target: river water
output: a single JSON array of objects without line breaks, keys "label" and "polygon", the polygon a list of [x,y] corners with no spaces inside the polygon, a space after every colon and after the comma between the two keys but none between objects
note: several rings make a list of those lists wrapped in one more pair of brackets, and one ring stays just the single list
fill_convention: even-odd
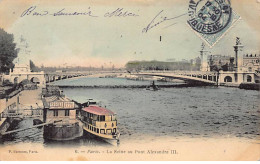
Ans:
[{"label": "river water", "polygon": [[[226,138],[231,137],[240,138],[248,140],[254,140],[260,137],[260,120],[259,95],[259,91],[244,90],[236,88],[217,87],[210,86],[206,87],[163,88],[158,91],[152,91],[143,89],[117,88],[64,88],[63,91],[66,96],[79,102],[85,102],[90,98],[99,101],[109,109],[118,114],[118,128],[121,134],[120,141],[120,145],[132,139],[142,141],[152,140],[167,136],[175,139],[182,138]],[[34,142],[41,143],[46,146],[53,145],[91,145],[102,144],[106,145],[104,141],[84,137],[70,142],[59,142],[44,140],[42,134],[42,129],[35,128],[25,132],[21,132],[10,135],[4,137],[4,144],[11,144],[19,142]],[[147,81],[135,81],[123,79],[95,78],[80,78],[78,79],[70,79],[56,82],[53,84],[60,85],[112,85],[121,84],[128,85],[132,84],[137,85],[151,84]],[[32,124],[32,119],[28,119],[20,122],[13,129],[22,128]]]}]

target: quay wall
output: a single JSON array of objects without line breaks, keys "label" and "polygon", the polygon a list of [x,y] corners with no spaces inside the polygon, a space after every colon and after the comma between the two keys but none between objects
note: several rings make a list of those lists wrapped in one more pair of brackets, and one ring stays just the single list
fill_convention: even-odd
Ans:
[{"label": "quay wall", "polygon": [[255,90],[260,90],[260,83],[241,83],[239,86],[240,89]]},{"label": "quay wall", "polygon": [[0,137],[2,133],[6,132],[13,122],[15,120],[12,118],[1,118],[0,131]]},{"label": "quay wall", "polygon": [[[40,110],[39,109],[43,108],[43,104],[40,95],[41,97],[41,88],[36,89],[38,90],[24,90],[20,92],[14,96],[9,99],[0,99],[0,116],[2,117],[2,113],[3,113],[5,109],[9,108],[10,109],[17,109],[18,107],[18,100],[20,105],[19,104],[20,109],[27,110],[27,109],[34,110],[36,111],[31,111],[31,113],[36,113]],[[5,124],[10,123],[11,125],[12,121],[6,122],[6,118],[2,118],[0,120],[0,130],[2,133],[2,129],[4,131],[8,130],[6,129],[7,125]],[[9,119],[8,117],[7,119]],[[27,113],[28,115],[28,112]]]},{"label": "quay wall", "polygon": [[4,133],[10,126],[10,124],[7,118],[1,118],[0,123],[0,134]]},{"label": "quay wall", "polygon": [[[16,95],[9,99],[8,100],[4,99],[0,99],[0,117],[2,117],[2,112],[4,112],[4,111],[7,107],[13,105],[14,103],[16,107],[17,105],[17,98],[19,95],[20,94],[16,94]],[[6,131],[7,131],[7,130],[10,126],[12,122],[12,119],[8,118],[0,118],[0,133],[2,133]]]},{"label": "quay wall", "polygon": [[9,99],[8,100],[4,99],[0,99],[0,113],[1,113],[9,106],[14,103],[17,105],[17,102],[18,98],[16,98],[20,95],[18,94],[16,94],[16,95]]},{"label": "quay wall", "polygon": [[260,90],[260,83],[239,83],[241,84],[237,83],[221,83],[218,85],[226,87],[233,87],[242,89],[251,90]]}]

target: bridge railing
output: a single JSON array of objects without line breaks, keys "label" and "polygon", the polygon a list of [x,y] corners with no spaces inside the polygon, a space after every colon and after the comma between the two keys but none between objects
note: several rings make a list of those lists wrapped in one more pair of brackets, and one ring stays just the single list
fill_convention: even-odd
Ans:
[{"label": "bridge railing", "polygon": [[203,71],[179,71],[181,70],[176,71],[172,71],[164,70],[166,71],[158,70],[144,70],[146,71],[141,71],[137,73],[167,73],[182,74],[189,74],[200,75],[198,74],[203,75],[216,75],[217,73],[218,72]]},{"label": "bridge railing", "polygon": [[[218,74],[214,72],[206,72],[198,71],[194,72],[180,71],[147,71],[143,72],[139,72],[135,74],[137,75],[139,74],[142,75],[142,74],[145,75],[155,76],[170,77],[188,81],[194,81],[210,83],[215,83],[217,82]],[[206,73],[208,74],[205,74]]]}]

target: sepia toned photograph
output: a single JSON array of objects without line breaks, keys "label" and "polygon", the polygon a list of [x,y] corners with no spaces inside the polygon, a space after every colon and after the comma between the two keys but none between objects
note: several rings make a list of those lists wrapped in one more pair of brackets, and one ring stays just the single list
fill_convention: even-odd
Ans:
[{"label": "sepia toned photograph", "polygon": [[110,0],[0,0],[0,161],[7,161],[256,161],[260,160],[260,34],[260,0]]}]

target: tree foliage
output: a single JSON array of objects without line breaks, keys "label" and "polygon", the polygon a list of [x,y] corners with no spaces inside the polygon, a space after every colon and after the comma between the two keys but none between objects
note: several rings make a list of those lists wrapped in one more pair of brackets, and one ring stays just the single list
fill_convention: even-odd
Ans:
[{"label": "tree foliage", "polygon": [[14,38],[12,34],[9,34],[2,29],[0,27],[0,73],[8,73],[9,69],[14,67],[13,61],[17,56],[18,50],[16,48],[16,44],[14,42]]},{"label": "tree foliage", "polygon": [[32,62],[34,61],[30,60],[30,70],[33,72],[39,72],[41,70]]}]

